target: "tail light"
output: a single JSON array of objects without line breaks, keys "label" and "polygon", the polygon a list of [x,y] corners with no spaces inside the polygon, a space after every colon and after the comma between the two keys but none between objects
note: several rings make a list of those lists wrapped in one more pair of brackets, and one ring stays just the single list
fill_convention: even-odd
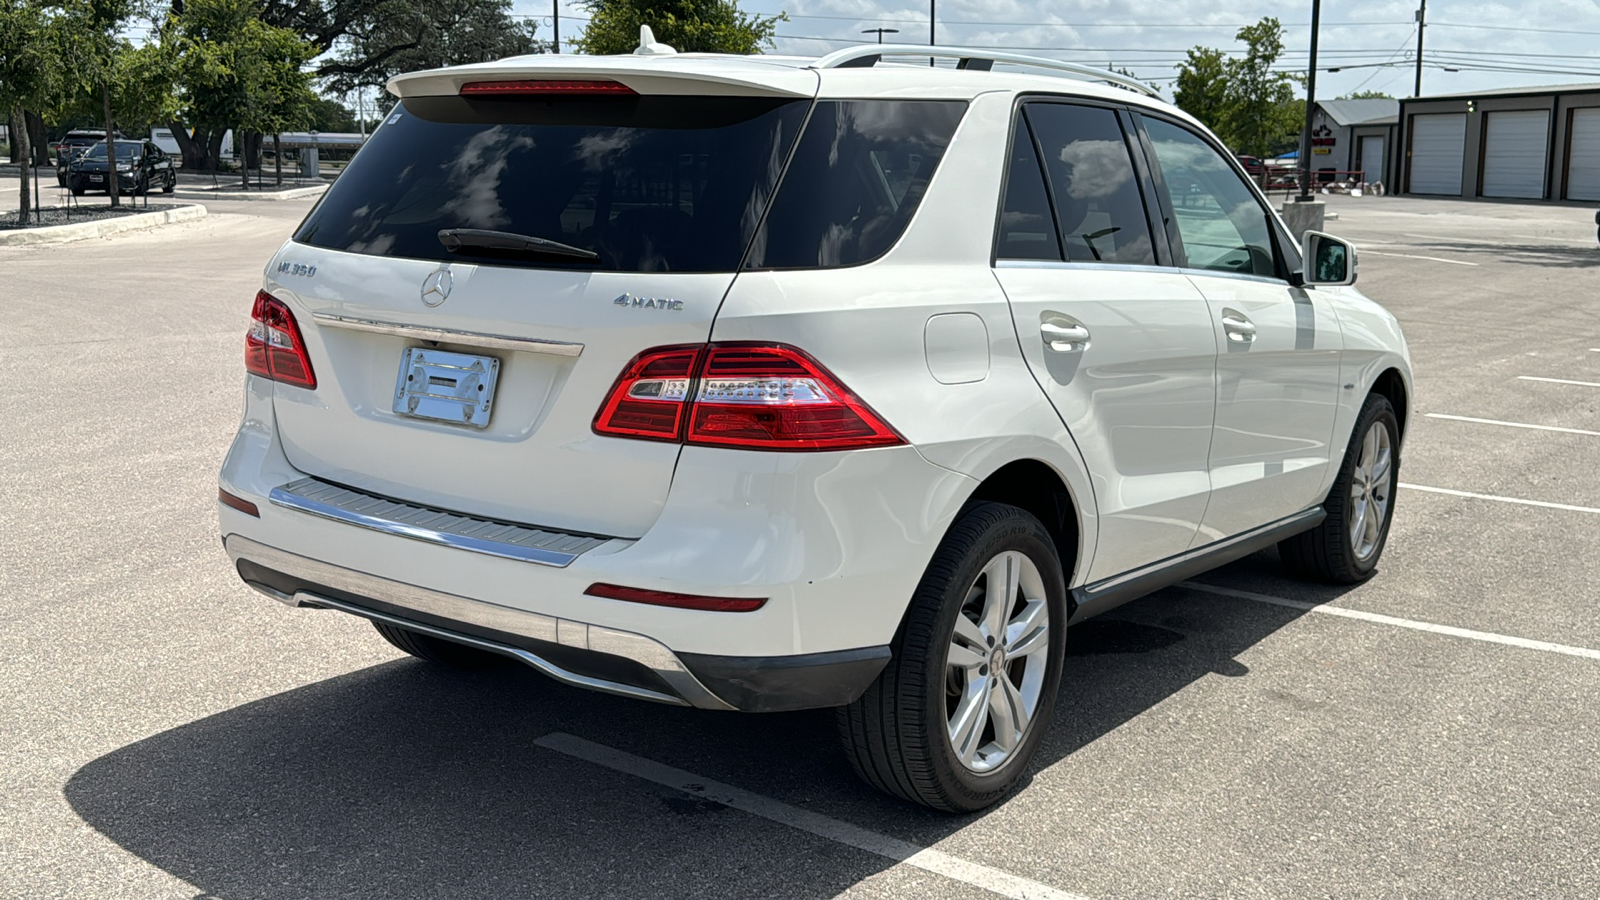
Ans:
[{"label": "tail light", "polygon": [[810,356],[796,348],[780,344],[716,343],[712,344],[656,348],[641,354],[628,363],[594,421],[594,430],[600,434],[682,442],[689,444],[789,451],[831,450],[902,444],[904,440],[872,410]]},{"label": "tail light", "polygon": [[246,339],[245,364],[248,372],[280,382],[315,390],[316,379],[294,316],[288,307],[265,291],[256,295],[252,311],[252,322]]}]

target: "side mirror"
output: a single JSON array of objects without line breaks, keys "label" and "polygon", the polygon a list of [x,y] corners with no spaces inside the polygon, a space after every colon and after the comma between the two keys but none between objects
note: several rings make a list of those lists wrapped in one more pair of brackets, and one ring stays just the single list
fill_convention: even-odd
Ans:
[{"label": "side mirror", "polygon": [[1357,253],[1353,244],[1328,234],[1314,231],[1306,231],[1302,239],[1302,257],[1304,269],[1300,283],[1306,286],[1340,286],[1353,284],[1357,277]]}]

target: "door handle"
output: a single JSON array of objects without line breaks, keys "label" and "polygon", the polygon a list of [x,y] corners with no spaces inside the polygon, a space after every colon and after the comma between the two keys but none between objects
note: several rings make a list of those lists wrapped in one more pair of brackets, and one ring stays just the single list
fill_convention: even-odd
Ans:
[{"label": "door handle", "polygon": [[1068,352],[1081,351],[1087,347],[1090,337],[1090,332],[1086,327],[1065,317],[1042,322],[1039,328],[1048,349],[1059,352]]},{"label": "door handle", "polygon": [[1244,314],[1232,309],[1224,308],[1221,320],[1228,340],[1237,343],[1251,343],[1255,338],[1257,329],[1254,323]]}]

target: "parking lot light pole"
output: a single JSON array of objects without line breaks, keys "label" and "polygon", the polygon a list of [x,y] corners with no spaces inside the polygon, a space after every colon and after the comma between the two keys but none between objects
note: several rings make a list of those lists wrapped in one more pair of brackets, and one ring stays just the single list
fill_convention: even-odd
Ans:
[{"label": "parking lot light pole", "polygon": [[862,34],[873,33],[877,34],[877,42],[880,46],[883,42],[883,35],[887,33],[899,33],[899,30],[894,28],[881,28],[866,29],[861,32]]},{"label": "parking lot light pole", "polygon": [[1310,45],[1310,58],[1308,70],[1305,123],[1300,152],[1301,188],[1298,202],[1307,202],[1313,199],[1311,180],[1312,131],[1314,126],[1319,27],[1320,21],[1320,0],[1313,0]]}]

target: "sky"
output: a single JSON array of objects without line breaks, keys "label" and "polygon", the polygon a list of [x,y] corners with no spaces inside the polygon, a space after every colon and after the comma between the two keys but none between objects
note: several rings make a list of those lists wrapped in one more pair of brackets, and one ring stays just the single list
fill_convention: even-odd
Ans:
[{"label": "sky", "polygon": [[[1213,0],[1051,0],[936,0],[938,43],[1013,51],[1100,66],[1115,65],[1159,86],[1169,98],[1176,66],[1194,45],[1241,51],[1234,33],[1264,16],[1276,16],[1285,27],[1285,50],[1278,68],[1305,72],[1309,56],[1311,1],[1284,3],[1236,0],[1223,9]],[[1428,3],[1424,50],[1423,95],[1470,92],[1505,87],[1600,82],[1600,0],[1528,0],[1522,3],[1433,0]],[[1416,73],[1416,0],[1328,0],[1322,3],[1317,95],[1322,99],[1360,90],[1378,90],[1399,98],[1412,96]],[[885,41],[928,43],[929,5],[886,0],[741,0],[741,9],[766,14],[788,12],[791,21],[779,23],[776,53],[812,56],[877,38],[862,29],[897,28]],[[515,13],[539,19],[539,37],[549,39],[553,0],[514,0]],[[561,3],[563,41],[581,28],[587,14],[582,5]]]}]

